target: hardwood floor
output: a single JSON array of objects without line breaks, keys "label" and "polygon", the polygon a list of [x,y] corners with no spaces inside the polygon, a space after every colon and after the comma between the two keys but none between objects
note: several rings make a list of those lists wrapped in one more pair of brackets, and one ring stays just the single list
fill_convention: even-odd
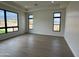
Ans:
[{"label": "hardwood floor", "polygon": [[43,35],[30,34],[26,34],[21,36],[16,37],[3,41],[0,42],[0,57],[73,57],[73,55],[65,41],[64,38],[60,37],[51,36]]}]

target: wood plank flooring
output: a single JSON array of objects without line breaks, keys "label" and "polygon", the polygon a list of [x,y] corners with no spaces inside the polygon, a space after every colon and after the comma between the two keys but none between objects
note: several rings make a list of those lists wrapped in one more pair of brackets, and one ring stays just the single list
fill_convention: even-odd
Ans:
[{"label": "wood plank flooring", "polygon": [[52,36],[42,35],[30,34],[26,34],[24,35],[23,35],[9,39],[4,41],[0,41],[0,57],[73,57],[73,55],[68,46],[64,39],[65,38]]}]

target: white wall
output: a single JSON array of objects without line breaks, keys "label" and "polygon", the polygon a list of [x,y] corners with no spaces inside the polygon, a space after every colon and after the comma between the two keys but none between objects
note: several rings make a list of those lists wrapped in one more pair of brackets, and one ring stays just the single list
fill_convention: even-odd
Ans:
[{"label": "white wall", "polygon": [[62,12],[61,26],[61,32],[53,32],[53,12],[55,12],[51,9],[43,9],[45,10],[41,10],[33,12],[31,13],[35,16],[34,17],[33,29],[29,31],[32,33],[39,34],[48,35],[59,36],[63,36],[64,35],[64,31],[65,21],[65,16],[64,18],[65,14],[65,9],[59,10],[55,10],[61,12]]},{"label": "white wall", "polygon": [[[9,33],[0,35],[0,40],[1,40],[11,37],[18,35],[23,34],[27,32],[26,27],[28,25],[26,25],[25,12],[18,10],[15,9],[3,4],[0,4],[0,8],[12,11],[17,12],[18,12],[19,16],[19,31],[17,32]],[[18,6],[17,8],[19,8]]]},{"label": "white wall", "polygon": [[65,38],[69,46],[74,54],[74,55],[79,57],[79,2],[71,2],[68,6],[66,12],[66,18],[65,31]]}]

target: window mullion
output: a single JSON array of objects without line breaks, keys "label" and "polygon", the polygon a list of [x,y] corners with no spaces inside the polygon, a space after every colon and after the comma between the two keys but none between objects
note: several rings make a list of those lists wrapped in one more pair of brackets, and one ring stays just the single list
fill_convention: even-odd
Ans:
[{"label": "window mullion", "polygon": [[5,24],[5,31],[7,34],[7,19],[6,14],[6,10],[4,10],[4,14]]}]

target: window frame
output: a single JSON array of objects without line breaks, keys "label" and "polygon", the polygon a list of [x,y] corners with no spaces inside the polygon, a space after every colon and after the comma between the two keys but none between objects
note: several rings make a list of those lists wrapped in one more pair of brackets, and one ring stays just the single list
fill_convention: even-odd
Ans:
[{"label": "window frame", "polygon": [[[33,18],[29,18],[29,15],[33,15],[34,14],[29,14],[28,17],[28,23],[29,21],[29,19],[34,19],[34,16]],[[29,28],[29,23],[28,24],[28,28],[29,30],[33,30],[33,23],[32,25],[32,29]]]},{"label": "window frame", "polygon": [[[10,33],[14,32],[18,32],[19,30],[19,16],[18,12],[16,12],[4,9],[0,8],[0,10],[3,10],[4,12],[4,17],[5,27],[0,27],[0,29],[5,29],[5,33],[1,33],[0,35]],[[6,14],[7,11],[13,13],[17,14],[17,26],[13,26],[7,27],[7,15],[6,17],[7,12]],[[16,31],[8,32],[7,29],[9,28],[18,28],[18,30]]]},{"label": "window frame", "polygon": [[[6,28],[18,28],[18,31],[12,31],[14,32],[18,32],[19,30],[19,14],[16,12],[8,10],[6,10],[6,11],[17,14],[17,26],[11,26]],[[10,32],[6,31],[8,32],[6,33],[12,33]],[[7,16],[6,19],[7,20]],[[5,22],[7,23],[7,21]],[[7,13],[6,12],[6,14],[7,14]]]},{"label": "window frame", "polygon": [[[55,12],[53,14],[53,31],[56,32],[60,32],[61,30],[61,12]],[[54,19],[56,18],[60,18],[60,24],[54,24]],[[54,25],[59,25],[59,31],[55,30],[54,29]],[[60,13],[60,17],[54,17],[54,14],[56,13]]]}]

